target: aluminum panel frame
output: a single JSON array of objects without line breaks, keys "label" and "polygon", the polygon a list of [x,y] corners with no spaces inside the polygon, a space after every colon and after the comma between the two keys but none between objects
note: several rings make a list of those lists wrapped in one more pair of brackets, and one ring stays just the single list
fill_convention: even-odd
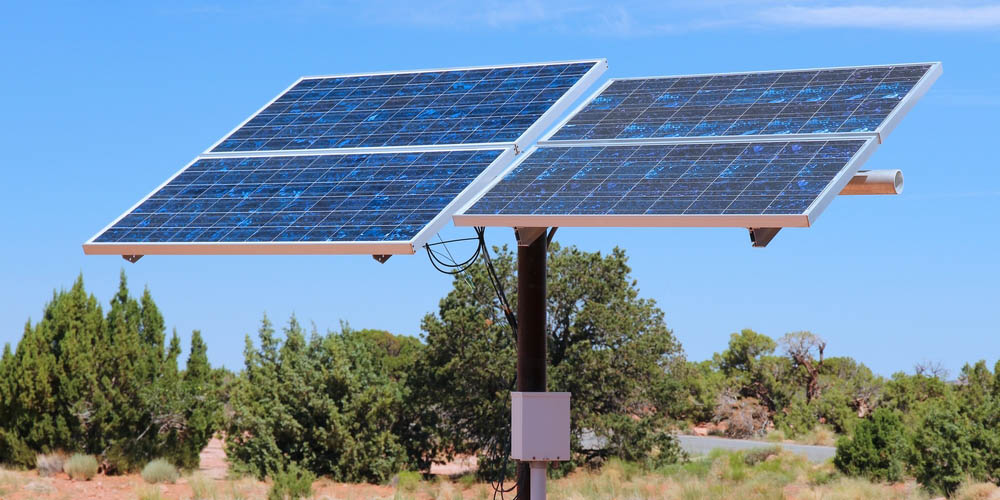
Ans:
[{"label": "aluminum panel frame", "polygon": [[[871,132],[857,132],[810,134],[783,134],[732,136],[673,137],[663,139],[679,139],[679,142],[689,142],[682,139],[733,138],[756,138],[775,136],[782,137],[815,136],[835,136],[849,138],[853,136],[876,136],[881,144],[887,135],[897,127],[900,121],[920,98],[924,95],[943,72],[943,65],[941,61],[929,62],[903,63],[793,69],[694,74],[684,75],[672,75],[645,77],[634,77],[612,78],[606,81],[553,128],[546,133],[539,141],[539,145],[552,145],[578,143],[586,141],[582,139],[568,140],[552,140],[553,136],[616,81],[643,80],[696,77],[795,72],[802,71],[835,70],[893,66],[914,66],[927,65],[931,66],[875,130]],[[622,144],[631,144],[637,139],[600,139],[600,141],[629,141]]]},{"label": "aluminum panel frame", "polygon": [[[205,157],[216,156],[231,156],[242,157],[239,151],[223,152],[211,151],[245,125],[302,81],[311,79],[342,78],[398,74],[477,70],[501,68],[541,66],[567,64],[594,63],[594,65],[545,112],[514,141],[485,143],[453,144],[457,147],[473,146],[467,149],[487,149],[486,145],[503,147],[512,146],[522,149],[533,142],[601,76],[608,68],[607,58],[588,59],[514,64],[488,65],[414,70],[368,72],[327,75],[301,76],[235,127],[226,133],[200,154]],[[451,148],[452,144],[439,144],[435,145],[423,145],[383,146],[375,147],[322,149],[339,151],[350,149],[359,152],[376,152],[380,151],[399,152],[446,146]],[[319,151],[319,149],[298,149],[296,150],[263,150],[254,152],[265,153],[283,151]]]},{"label": "aluminum panel frame", "polygon": [[[810,227],[871,155],[879,145],[875,137],[869,136],[858,151],[810,205],[801,214],[689,214],[633,214],[581,214],[577,215],[527,214],[467,214],[466,211],[485,195],[509,173],[540,147],[587,147],[618,144],[601,144],[597,141],[584,145],[563,145],[558,140],[533,147],[520,157],[499,175],[481,192],[453,215],[454,226],[513,227],[743,227]],[[643,139],[641,145],[661,145],[665,143],[652,139]],[[787,136],[771,136],[777,138],[773,142],[788,142]],[[825,142],[836,138],[811,138],[812,142]],[[685,143],[717,143],[721,141],[703,140]],[[755,142],[751,141],[728,141],[733,142]]]}]

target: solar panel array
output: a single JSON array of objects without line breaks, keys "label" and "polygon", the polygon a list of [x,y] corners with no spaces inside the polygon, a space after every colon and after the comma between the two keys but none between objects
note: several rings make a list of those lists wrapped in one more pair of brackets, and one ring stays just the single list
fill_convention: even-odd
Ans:
[{"label": "solar panel array", "polygon": [[838,69],[615,80],[552,136],[551,140],[616,139],[865,132],[873,132],[928,70],[929,64]]},{"label": "solar panel array", "polygon": [[282,253],[316,253],[316,242],[328,253],[412,253],[454,209],[490,179],[486,172],[502,170],[513,156],[512,144],[533,139],[536,133],[606,68],[606,61],[591,61],[301,79],[83,246],[88,253],[266,253],[280,246]]},{"label": "solar panel array", "polygon": [[431,145],[513,142],[590,70],[595,66],[592,62],[427,72],[303,79],[280,96],[213,148],[213,152]]},{"label": "solar panel array", "polygon": [[464,213],[471,215],[579,215],[746,214],[753,215],[802,213],[864,144],[864,140],[840,141],[707,143],[662,145],[542,146],[517,166]]},{"label": "solar panel array", "polygon": [[409,241],[495,161],[503,149],[477,151],[434,151],[399,153],[339,154],[298,156],[203,158],[197,160],[141,204],[97,237],[95,242],[143,242],[174,243],[342,241]]},{"label": "solar panel array", "polygon": [[454,218],[457,225],[553,226],[689,225],[771,227],[809,225],[861,165],[902,111],[926,90],[940,72],[940,63],[611,80],[479,197],[461,210]]}]

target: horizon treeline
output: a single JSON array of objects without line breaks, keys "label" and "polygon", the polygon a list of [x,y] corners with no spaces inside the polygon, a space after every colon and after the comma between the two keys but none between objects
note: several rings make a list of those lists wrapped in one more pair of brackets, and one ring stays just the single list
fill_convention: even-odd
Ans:
[{"label": "horizon treeline", "polygon": [[[421,322],[421,339],[372,329],[306,330],[293,315],[279,333],[265,315],[255,338],[246,335],[243,370],[212,369],[201,333],[194,330],[185,367],[178,366],[181,347],[176,331],[167,339],[165,322],[147,288],[138,299],[130,296],[124,272],[106,313],[79,277],[70,289],[55,292],[37,323],[28,322],[17,347],[5,346],[0,361],[0,463],[31,468],[38,453],[87,453],[97,456],[105,474],[133,472],[154,458],[164,458],[185,470],[197,468],[199,453],[213,435],[223,436],[232,468],[264,479],[297,467],[338,481],[386,483],[402,470],[421,471],[459,455],[478,455],[481,480],[512,476],[515,464],[508,460],[510,392],[515,386],[516,342],[485,266],[477,264],[454,278],[452,289]],[[1000,362],[991,371],[984,361],[966,365],[953,383],[937,365],[919,364],[914,373],[881,377],[851,357],[826,357],[827,340],[806,330],[775,338],[747,329],[732,334],[727,345],[707,361],[688,361],[656,302],[640,296],[623,250],[592,253],[552,244],[549,257],[548,324],[549,390],[572,392],[571,460],[552,468],[555,477],[581,466],[597,467],[615,457],[653,469],[687,459],[672,434],[696,424],[714,423],[713,432],[731,437],[808,440],[837,439],[837,467],[844,473],[888,482],[914,476],[929,490],[951,493],[965,477],[1000,483]],[[501,246],[492,261],[497,279],[516,310],[516,255]]]}]

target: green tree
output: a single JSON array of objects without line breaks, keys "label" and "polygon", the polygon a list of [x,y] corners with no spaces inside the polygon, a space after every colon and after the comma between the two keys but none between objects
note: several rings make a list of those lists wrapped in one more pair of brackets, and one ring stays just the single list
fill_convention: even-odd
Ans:
[{"label": "green tree", "polygon": [[769,336],[755,332],[751,329],[744,329],[737,333],[732,333],[728,344],[728,348],[717,357],[718,368],[728,377],[738,377],[754,373],[760,370],[762,358],[773,354],[777,346],[776,342]]},{"label": "green tree", "polygon": [[913,453],[911,463],[916,478],[924,487],[931,491],[944,493],[950,496],[966,478],[977,467],[977,456],[970,440],[972,428],[969,422],[960,412],[953,401],[937,400],[929,406],[913,436]]},{"label": "green tree", "polygon": [[898,415],[887,409],[879,408],[867,419],[863,420],[856,426],[853,437],[842,436],[838,439],[834,463],[839,470],[848,475],[865,477],[874,480],[894,482],[901,480],[907,451],[907,440],[902,421]]},{"label": "green tree", "polygon": [[[548,298],[548,389],[572,392],[572,448],[576,462],[616,456],[631,460],[669,461],[676,458],[675,444],[666,431],[668,402],[661,400],[667,370],[681,358],[681,349],[653,301],[640,298],[623,250],[616,249],[606,256],[552,244],[549,251]],[[455,453],[481,453],[509,439],[510,392],[514,385],[516,355],[512,334],[483,265],[476,265],[454,279],[452,291],[441,301],[438,314],[426,316],[422,324],[427,344],[424,371],[427,375],[425,387],[434,388],[430,397],[442,420],[438,427],[444,450]],[[499,280],[516,309],[516,282],[512,251],[497,248],[494,263]],[[500,465],[482,457],[480,473],[494,475]],[[590,443],[580,443],[584,429],[598,437]]]},{"label": "green tree", "polygon": [[46,306],[41,320],[33,325],[29,321],[15,352],[7,350],[0,364],[0,403],[0,461],[27,466],[33,465],[33,453],[60,450],[100,455],[106,472],[135,470],[154,457],[170,455],[170,441],[186,441],[189,423],[183,412],[164,412],[184,405],[185,393],[177,375],[177,356],[180,352],[179,341],[174,335],[169,350],[164,347],[164,322],[148,289],[138,301],[129,295],[126,277],[122,272],[118,289],[105,316],[95,297],[86,293],[81,276],[70,289],[57,292]]},{"label": "green tree", "polygon": [[400,469],[406,460],[405,451],[393,430],[401,416],[403,393],[400,383],[391,379],[382,365],[377,345],[363,336],[344,332],[322,336],[315,333],[307,340],[301,327],[293,316],[284,330],[284,342],[275,338],[273,327],[265,316],[258,333],[260,348],[255,347],[248,335],[245,350],[245,368],[233,390],[230,402],[233,411],[226,442],[227,453],[236,467],[262,478],[278,473],[295,464],[320,475],[328,475],[337,480],[383,482]]}]

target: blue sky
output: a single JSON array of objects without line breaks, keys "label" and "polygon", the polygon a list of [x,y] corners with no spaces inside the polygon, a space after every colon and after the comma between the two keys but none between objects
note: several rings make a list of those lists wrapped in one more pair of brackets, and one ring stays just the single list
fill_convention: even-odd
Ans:
[{"label": "blue sky", "polygon": [[[436,273],[424,256],[396,256],[383,266],[366,256],[148,256],[134,266],[115,256],[84,256],[80,244],[300,76],[604,57],[610,61],[606,78],[943,60],[944,74],[867,163],[866,168],[902,168],[906,177],[905,193],[896,197],[847,197],[836,199],[813,228],[784,230],[766,249],[751,249],[745,229],[561,229],[556,239],[591,251],[625,247],[643,297],[656,299],[691,359],[704,359],[724,347],[730,333],[749,327],[776,337],[788,331],[811,330],[828,340],[828,355],[851,355],[886,375],[926,360],[941,362],[954,375],[965,361],[986,358],[992,365],[1000,352],[1000,327],[997,205],[1000,201],[1000,172],[996,158],[996,115],[1000,113],[1000,5],[977,2],[864,3],[772,1],[633,2],[305,1],[237,2],[6,3],[0,16],[1,95],[5,96],[0,122],[0,204],[4,242],[0,247],[0,343],[18,341],[26,319],[36,320],[55,288],[68,287],[81,271],[88,287],[106,305],[124,267],[136,294],[148,284],[168,321],[186,342],[192,328],[204,331],[212,362],[240,369],[244,334],[255,332],[263,312],[281,323],[292,313],[324,330],[345,320],[355,327],[383,328],[398,333],[419,334],[419,321],[451,287],[449,277]],[[494,229],[487,233],[493,243],[513,243],[510,230]],[[444,237],[466,235],[470,230],[449,228]]]}]

